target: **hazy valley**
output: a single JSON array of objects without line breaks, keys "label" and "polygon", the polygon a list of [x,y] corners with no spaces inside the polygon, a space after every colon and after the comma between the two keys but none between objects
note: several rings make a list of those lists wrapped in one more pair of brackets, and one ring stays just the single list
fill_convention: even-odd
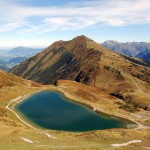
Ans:
[{"label": "hazy valley", "polygon": [[13,49],[9,48],[5,49],[6,48],[0,48],[0,69],[7,71],[8,71],[13,67],[22,62],[28,58],[34,55],[43,50],[43,48],[31,48],[19,46],[20,47],[12,48]]}]

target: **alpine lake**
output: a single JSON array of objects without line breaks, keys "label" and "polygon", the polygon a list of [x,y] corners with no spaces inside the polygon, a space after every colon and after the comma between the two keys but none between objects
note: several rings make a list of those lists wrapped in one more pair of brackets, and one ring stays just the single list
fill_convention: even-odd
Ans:
[{"label": "alpine lake", "polygon": [[68,99],[61,94],[61,93],[53,91],[43,91],[38,93],[37,93],[30,96],[15,106],[15,110],[28,122],[33,125],[37,127],[52,130],[68,131],[73,132],[83,132],[88,131],[99,130],[115,128],[123,128],[127,127],[128,122],[124,120],[112,117],[109,117],[102,114],[98,113],[84,105],[76,103]]}]

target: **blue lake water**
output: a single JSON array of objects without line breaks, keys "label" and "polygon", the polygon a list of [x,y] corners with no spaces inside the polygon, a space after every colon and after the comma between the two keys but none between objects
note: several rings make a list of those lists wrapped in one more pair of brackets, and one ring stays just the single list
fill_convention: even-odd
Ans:
[{"label": "blue lake water", "polygon": [[44,91],[32,95],[25,100],[15,106],[15,109],[25,118],[31,123],[37,126],[47,129],[54,130],[71,131],[75,132],[98,130],[114,128],[120,128],[125,127],[127,126],[127,122],[117,119],[105,116],[97,113],[87,107],[80,104],[78,104],[67,99],[60,93],[52,91]]}]

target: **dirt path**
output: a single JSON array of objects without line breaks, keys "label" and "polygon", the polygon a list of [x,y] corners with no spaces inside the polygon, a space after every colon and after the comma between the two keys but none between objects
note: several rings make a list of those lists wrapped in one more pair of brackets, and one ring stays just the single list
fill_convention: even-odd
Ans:
[{"label": "dirt path", "polygon": [[131,77],[123,72],[124,71],[120,71],[122,75],[123,75],[130,79],[131,81],[142,94],[147,94],[142,90],[141,89]]},{"label": "dirt path", "polygon": [[23,96],[20,96],[16,98],[11,100],[8,104],[8,105],[5,106],[5,108],[14,113],[19,120],[29,127],[33,129],[34,129],[34,130],[36,133],[45,134],[47,137],[57,139],[57,138],[52,135],[50,135],[47,131],[43,131],[39,129],[34,127],[30,124],[22,119],[10,106],[11,105],[14,103],[17,103],[22,101],[26,98],[32,94],[34,93],[30,93]]},{"label": "dirt path", "polygon": [[35,129],[37,128],[35,128],[31,125],[22,119],[14,110],[10,108],[10,104],[11,105],[16,102],[18,101],[22,101],[23,100],[31,94],[28,94],[24,96],[20,96],[10,101],[8,105],[4,107],[14,113],[19,120],[31,128]]},{"label": "dirt path", "polygon": [[26,142],[33,144],[34,142],[29,139],[21,137],[20,138]]},{"label": "dirt path", "polygon": [[133,140],[125,143],[115,144],[111,144],[111,146],[116,147],[128,146],[130,144],[142,142],[142,140]]},{"label": "dirt path", "polygon": [[80,146],[76,145],[77,146],[73,145],[64,145],[56,146],[42,145],[35,146],[39,148],[41,147],[50,148],[65,149],[69,149],[71,148],[75,149],[73,148],[79,149],[84,148],[82,149],[89,148],[87,149],[91,148],[94,149],[92,148],[96,148],[100,147],[100,144],[92,144],[88,145],[78,145]]}]

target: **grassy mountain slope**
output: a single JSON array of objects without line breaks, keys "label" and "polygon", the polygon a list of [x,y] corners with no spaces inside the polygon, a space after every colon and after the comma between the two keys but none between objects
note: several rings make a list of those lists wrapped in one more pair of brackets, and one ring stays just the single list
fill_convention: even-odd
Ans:
[{"label": "grassy mountain slope", "polygon": [[4,71],[0,70],[0,88],[2,88],[6,86],[12,87],[15,86],[20,86],[18,85],[25,86],[32,86],[30,87],[34,86],[37,87],[35,86],[39,86],[41,85],[32,81],[26,80],[11,74]]},{"label": "grassy mountain slope", "polygon": [[[0,92],[0,149],[5,150],[15,149],[28,150],[28,149],[33,150],[58,149],[79,150],[81,149],[92,150],[101,149],[99,150],[108,149],[115,149],[116,147],[113,147],[112,144],[121,143],[126,143],[130,141],[137,140],[141,140],[141,142],[126,146],[122,147],[117,147],[126,150],[131,148],[133,149],[140,150],[144,147],[148,147],[150,138],[149,137],[150,131],[147,127],[150,126],[149,119],[150,115],[149,111],[141,110],[132,113],[121,108],[120,109],[120,104],[125,105],[125,102],[121,101],[121,100],[109,95],[101,89],[94,87],[85,85],[77,82],[66,80],[57,80],[57,86],[49,86],[51,85],[44,86],[37,83],[20,78],[0,70],[0,81],[1,85]],[[88,132],[80,132],[76,133],[59,131],[55,131],[40,129],[34,129],[26,125],[21,121],[10,111],[5,107],[10,103],[12,99],[16,98],[21,97],[32,92],[36,92],[43,89],[50,90],[58,90],[64,93],[68,97],[76,102],[83,103],[90,106],[95,109],[96,112],[100,111],[105,113],[130,119],[140,122],[142,125],[146,125],[146,127],[136,129],[117,129],[103,130]],[[10,107],[13,108],[14,104]]]},{"label": "grassy mountain slope", "polygon": [[[18,66],[12,69],[12,73],[23,77],[29,79],[36,81],[40,83],[48,84],[50,83],[54,84],[57,80],[58,79],[63,79],[78,80],[78,81],[82,80],[83,83],[91,83],[94,78],[96,73],[99,68],[99,61],[101,53],[101,52],[94,49],[88,49],[87,46],[87,41],[91,42],[91,40],[83,36],[81,36],[67,42],[61,41],[56,42],[49,47],[45,50],[37,55],[29,59]],[[90,71],[91,76],[89,79],[88,75]]]},{"label": "grassy mountain slope", "polygon": [[[150,93],[149,90],[149,69],[147,64],[138,59],[135,59],[131,57],[126,57],[113,52],[103,47],[91,40],[83,36],[81,36],[67,42],[60,41],[55,43],[44,51],[33,57],[27,60],[12,70],[13,73],[45,84],[52,83],[56,83],[57,86],[49,85],[41,85],[38,83],[18,77],[0,70],[0,150],[35,150],[39,149],[41,150],[54,149],[81,150],[79,149],[94,150],[119,149],[126,150],[133,149],[140,150],[149,148],[150,134],[150,111],[148,111]],[[27,125],[22,121],[11,111],[6,107],[9,105],[12,111],[16,103],[17,103],[28,95],[43,90],[56,90],[61,92],[70,99],[83,104],[90,106],[94,111],[106,113],[110,115],[117,116],[135,121],[139,124],[138,128],[130,129],[125,129],[125,128],[94,131],[90,132],[81,132],[75,133],[71,132],[55,131],[33,128]],[[122,144],[123,142],[125,146],[115,147],[111,144]],[[71,79],[69,80],[57,80],[59,79]],[[139,106],[145,108],[140,110]],[[18,101],[13,103],[14,99]],[[25,121],[24,117],[20,117]],[[70,80],[76,80],[77,82]],[[137,143],[131,143],[137,141]]]},{"label": "grassy mountain slope", "polygon": [[130,103],[135,107],[141,107],[145,109],[149,109],[150,105],[150,98],[149,96],[150,92],[149,88],[150,84],[150,71],[149,64],[141,60],[128,57],[118,54],[102,46],[90,39],[84,36],[79,36],[70,41],[58,41],[54,43],[46,49],[40,53],[30,58],[12,69],[10,73],[44,84],[54,84],[60,79],[74,80],[78,82],[99,88],[103,90],[107,93],[114,96],[126,101]]}]

